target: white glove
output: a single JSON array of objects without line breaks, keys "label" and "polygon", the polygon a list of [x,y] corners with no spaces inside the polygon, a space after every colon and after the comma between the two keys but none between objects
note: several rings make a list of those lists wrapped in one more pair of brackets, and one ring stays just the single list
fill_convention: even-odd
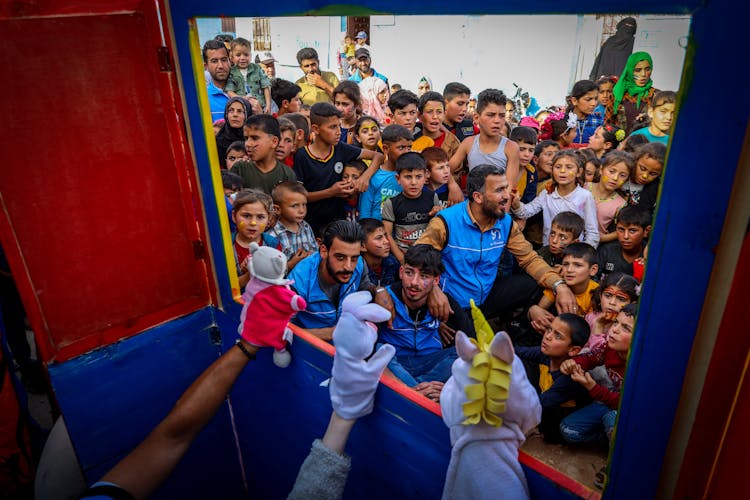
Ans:
[{"label": "white glove", "polygon": [[381,375],[395,353],[395,348],[390,345],[384,345],[374,353],[367,362],[364,358],[370,355],[377,339],[377,330],[374,324],[388,320],[391,316],[390,312],[377,304],[371,303],[371,294],[365,291],[355,293],[345,298],[342,307],[342,313],[333,333],[333,340],[336,350],[334,358],[330,388],[330,396],[334,411],[342,418],[353,419],[364,416],[372,412],[375,392]]}]

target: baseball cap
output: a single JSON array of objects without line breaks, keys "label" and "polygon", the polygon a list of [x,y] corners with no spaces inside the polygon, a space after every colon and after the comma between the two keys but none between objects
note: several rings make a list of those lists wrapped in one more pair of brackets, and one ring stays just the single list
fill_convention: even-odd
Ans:
[{"label": "baseball cap", "polygon": [[260,62],[266,64],[272,62],[277,62],[277,60],[275,59],[270,51],[265,51],[256,56],[257,62]]},{"label": "baseball cap", "polygon": [[355,58],[358,59],[361,57],[365,57],[370,58],[370,54],[368,50],[364,48],[360,48],[355,51]]},{"label": "baseball cap", "polygon": [[362,39],[367,38],[367,34],[365,31],[361,31],[357,33],[356,38],[357,39]]}]

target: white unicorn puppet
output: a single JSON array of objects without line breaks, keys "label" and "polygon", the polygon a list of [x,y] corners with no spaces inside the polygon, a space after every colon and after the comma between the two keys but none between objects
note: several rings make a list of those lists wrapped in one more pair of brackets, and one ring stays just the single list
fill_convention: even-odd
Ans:
[{"label": "white unicorn puppet", "polygon": [[454,499],[525,499],[530,497],[525,475],[518,460],[518,450],[525,440],[525,435],[541,421],[541,406],[536,392],[527,379],[523,364],[514,353],[511,341],[506,332],[499,332],[493,336],[490,326],[472,301],[472,313],[478,340],[470,339],[462,332],[456,334],[456,346],[459,357],[452,366],[452,377],[446,382],[440,397],[443,420],[450,429],[452,451],[442,496],[443,500]]}]

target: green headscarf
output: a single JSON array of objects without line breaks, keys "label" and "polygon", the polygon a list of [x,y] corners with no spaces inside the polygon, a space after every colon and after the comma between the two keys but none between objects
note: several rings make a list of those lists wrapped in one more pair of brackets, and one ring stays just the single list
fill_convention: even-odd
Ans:
[{"label": "green headscarf", "polygon": [[639,108],[642,96],[647,95],[652,86],[652,81],[650,78],[645,86],[640,87],[635,84],[633,76],[633,72],[636,65],[640,62],[645,60],[653,67],[652,59],[649,53],[645,52],[636,52],[630,55],[621,76],[613,88],[613,107],[612,114],[616,116],[620,104],[623,98],[626,93],[637,98],[637,105]]}]

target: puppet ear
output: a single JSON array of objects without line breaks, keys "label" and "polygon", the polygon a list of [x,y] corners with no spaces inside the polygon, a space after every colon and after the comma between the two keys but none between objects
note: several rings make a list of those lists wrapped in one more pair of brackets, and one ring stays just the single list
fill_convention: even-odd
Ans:
[{"label": "puppet ear", "polygon": [[497,332],[490,345],[490,351],[492,355],[509,364],[513,364],[514,352],[511,339],[505,331],[501,331]]},{"label": "puppet ear", "polygon": [[459,356],[463,361],[470,362],[473,358],[479,351],[478,347],[473,344],[465,333],[459,330],[456,334],[455,339],[456,349]]}]

